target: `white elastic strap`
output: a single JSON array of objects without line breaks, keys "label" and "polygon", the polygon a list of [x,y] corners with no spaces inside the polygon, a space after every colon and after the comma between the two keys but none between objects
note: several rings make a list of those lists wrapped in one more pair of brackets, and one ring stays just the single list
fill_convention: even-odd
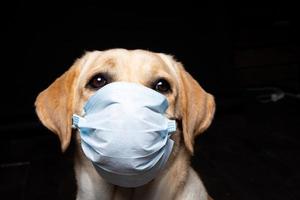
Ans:
[{"label": "white elastic strap", "polygon": [[80,120],[83,118],[78,115],[74,114],[73,113],[72,120],[72,128],[78,128]]},{"label": "white elastic strap", "polygon": [[174,120],[169,120],[168,123],[168,132],[175,132],[176,130],[176,121]]}]

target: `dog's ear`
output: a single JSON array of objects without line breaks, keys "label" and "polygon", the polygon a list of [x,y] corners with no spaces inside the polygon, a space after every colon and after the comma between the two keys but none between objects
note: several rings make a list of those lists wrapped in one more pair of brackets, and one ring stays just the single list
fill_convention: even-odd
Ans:
[{"label": "dog's ear", "polygon": [[39,94],[35,102],[36,110],[38,116],[43,125],[58,135],[61,143],[61,148],[64,152],[70,144],[72,128],[72,116],[74,109],[74,104],[76,93],[76,83],[80,70],[80,60],[78,59],[71,68],[58,78],[46,89]]},{"label": "dog's ear", "polygon": [[210,125],[214,115],[215,111],[215,104],[214,97],[210,94],[206,92],[190,74],[186,71],[181,63],[176,61],[172,56],[167,55],[163,54],[159,54],[166,64],[172,68],[176,71],[177,77],[179,84],[179,91],[178,96],[179,104],[179,114],[176,114],[181,117],[182,124],[182,128],[185,146],[192,155],[194,150],[193,146],[195,137],[206,130]]},{"label": "dog's ear", "polygon": [[181,87],[179,95],[182,119],[182,125],[184,140],[186,146],[190,153],[193,153],[193,148],[195,136],[199,135],[199,134],[204,132],[210,125],[214,115],[215,111],[215,103],[214,98],[211,94],[207,93],[189,73],[185,71],[183,67],[179,66],[180,71]]}]

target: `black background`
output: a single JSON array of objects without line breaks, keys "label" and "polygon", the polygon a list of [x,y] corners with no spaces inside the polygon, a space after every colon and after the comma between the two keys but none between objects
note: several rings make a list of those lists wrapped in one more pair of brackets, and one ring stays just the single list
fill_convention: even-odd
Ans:
[{"label": "black background", "polygon": [[[112,48],[145,49],[174,55],[200,83],[205,88],[216,95],[228,94],[247,87],[273,85],[286,87],[284,76],[278,78],[268,82],[269,77],[275,76],[278,71],[266,70],[253,75],[241,72],[239,68],[252,66],[264,68],[269,65],[269,60],[275,59],[276,65],[284,65],[297,64],[299,52],[298,26],[297,11],[292,5],[285,4],[265,6],[261,4],[245,5],[220,3],[216,4],[212,3],[188,4],[175,3],[168,5],[153,2],[141,3],[106,3],[94,1],[59,3],[51,1],[39,2],[20,1],[3,6],[2,21],[2,76],[1,80],[2,90],[5,95],[2,99],[6,105],[15,105],[12,113],[10,106],[4,106],[5,118],[24,115],[28,117],[32,116],[32,105],[37,94],[46,87],[57,77],[70,67],[74,60],[86,51],[93,50],[103,50]],[[259,74],[265,75],[266,82],[244,81],[240,79],[240,75],[246,76],[246,80],[258,78]],[[299,72],[296,71],[294,85],[290,84],[287,89],[299,90]],[[261,54],[266,54],[268,49],[272,49],[267,58],[255,62]],[[282,59],[275,58],[283,52]],[[258,49],[258,53],[253,52]]]},{"label": "black background", "polygon": [[[71,152],[61,155],[57,138],[40,125],[34,112],[34,101],[38,93],[47,87],[56,78],[69,68],[75,59],[90,50],[103,50],[113,48],[144,49],[174,55],[203,87],[216,97],[217,111],[214,123],[207,133],[198,139],[193,165],[203,178],[210,194],[216,199],[299,199],[299,193],[296,188],[299,183],[299,173],[296,165],[299,153],[299,99],[287,97],[278,102],[263,104],[256,100],[259,94],[248,88],[276,87],[288,93],[296,94],[300,91],[299,46],[299,24],[297,6],[288,3],[272,4],[252,3],[247,5],[211,2],[163,4],[159,2],[122,3],[116,2],[110,3],[98,1],[71,2],[67,3],[48,1],[31,2],[25,1],[14,1],[1,7],[1,116],[0,130],[1,144],[1,171],[0,192],[5,196],[15,199],[57,199],[72,198],[75,188],[73,178]],[[270,95],[270,91],[262,90],[266,95]]]}]

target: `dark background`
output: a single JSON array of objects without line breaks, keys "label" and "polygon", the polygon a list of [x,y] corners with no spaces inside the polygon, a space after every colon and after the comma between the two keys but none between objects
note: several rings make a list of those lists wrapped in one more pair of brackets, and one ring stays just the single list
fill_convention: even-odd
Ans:
[{"label": "dark background", "polygon": [[[210,129],[196,140],[196,151],[192,164],[201,176],[208,191],[214,199],[300,199],[299,151],[299,118],[300,68],[299,23],[297,6],[287,3],[273,4],[252,3],[247,5],[211,2],[194,4],[183,3],[174,3],[166,5],[157,2],[123,3],[114,2],[110,4],[96,1],[73,2],[68,4],[42,1],[36,2],[14,1],[1,7],[1,77],[0,156],[0,198],[7,199],[74,199],[75,185],[72,156],[72,148],[65,154],[60,153],[58,139],[40,124],[34,112],[34,101],[38,93],[44,89],[56,78],[69,68],[75,59],[90,50],[103,50],[113,48],[145,49],[174,55],[203,87],[215,96],[217,105],[216,117]],[[286,95],[281,99],[275,100],[282,95]],[[276,98],[271,101],[271,94]]]}]

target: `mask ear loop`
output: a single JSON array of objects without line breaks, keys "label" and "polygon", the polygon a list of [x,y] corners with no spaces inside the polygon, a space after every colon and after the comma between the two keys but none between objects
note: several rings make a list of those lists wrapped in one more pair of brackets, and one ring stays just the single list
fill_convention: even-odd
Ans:
[{"label": "mask ear loop", "polygon": [[168,120],[168,133],[171,133],[176,131],[176,121],[174,120]]},{"label": "mask ear loop", "polygon": [[85,121],[85,119],[80,116],[76,114],[73,114],[72,119],[72,128],[79,128],[79,123],[81,123]]}]

